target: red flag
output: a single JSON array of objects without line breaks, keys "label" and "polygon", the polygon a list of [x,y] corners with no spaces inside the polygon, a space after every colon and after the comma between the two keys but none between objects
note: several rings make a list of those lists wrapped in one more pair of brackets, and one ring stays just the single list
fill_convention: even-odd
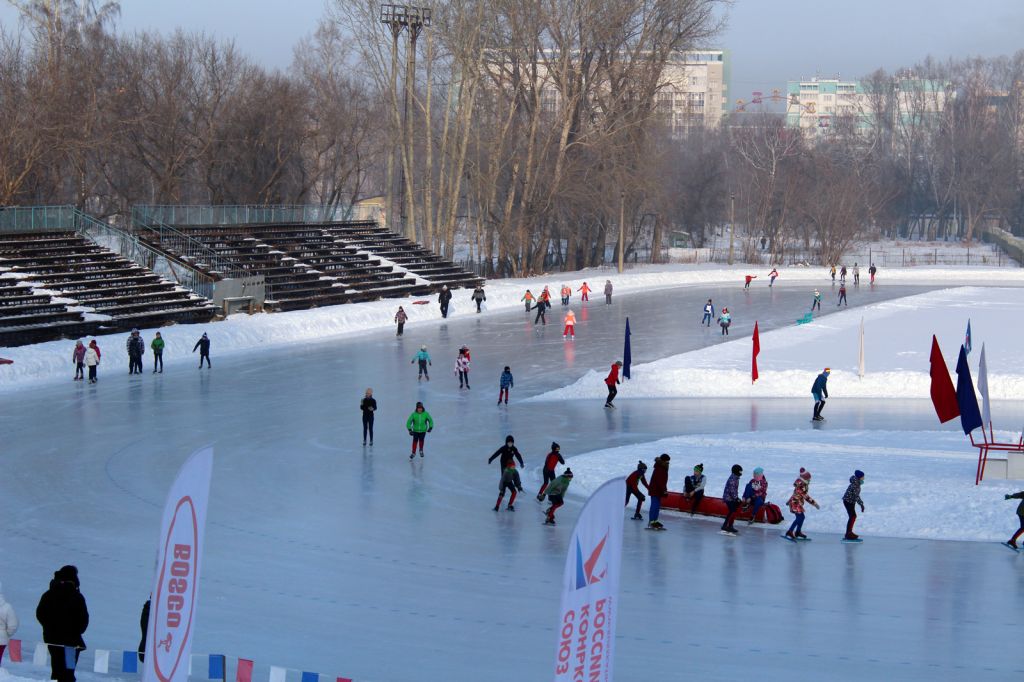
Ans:
[{"label": "red flag", "polygon": [[930,395],[940,423],[944,423],[958,417],[960,413],[956,391],[954,387],[946,364],[939,348],[936,338],[933,334],[933,339],[930,358],[930,372],[931,380]]},{"label": "red flag", "polygon": [[15,639],[9,639],[9,656],[11,662],[18,663],[22,662],[22,644],[21,640]]},{"label": "red flag", "polygon": [[759,376],[757,362],[757,357],[760,351],[758,324],[756,320],[753,335],[752,367],[751,378],[752,376],[752,384],[757,381]]},{"label": "red flag", "polygon": [[254,664],[252,660],[239,658],[236,673],[236,682],[252,682],[252,676]]}]

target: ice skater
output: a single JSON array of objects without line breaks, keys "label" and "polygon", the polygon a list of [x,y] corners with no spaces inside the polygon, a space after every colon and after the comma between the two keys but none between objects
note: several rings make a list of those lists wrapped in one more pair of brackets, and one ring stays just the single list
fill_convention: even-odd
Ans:
[{"label": "ice skater", "polygon": [[493,511],[498,512],[507,489],[511,493],[507,509],[509,511],[515,512],[514,503],[518,492],[522,492],[523,489],[520,483],[520,478],[516,469],[514,461],[510,460],[503,472],[499,484],[499,495]]},{"label": "ice skater", "polygon": [[412,447],[409,459],[412,460],[416,453],[417,445],[419,449],[419,457],[424,458],[424,449],[425,437],[427,433],[431,432],[434,426],[434,422],[431,416],[426,410],[422,402],[417,402],[414,410],[410,415],[406,424],[409,435],[412,437]]},{"label": "ice skater", "polygon": [[770,280],[769,288],[772,288],[775,280],[779,275],[777,269],[773,267],[773,268],[769,274]]},{"label": "ice skater", "polygon": [[729,335],[729,328],[731,325],[731,315],[728,308],[724,307],[718,319],[721,329],[721,335]]},{"label": "ice skater", "polygon": [[210,361],[210,340],[207,334],[203,333],[200,339],[198,340],[193,349],[193,353],[198,349],[200,353],[199,365],[199,369],[202,369],[204,359],[205,360],[208,368],[211,368]]},{"label": "ice skater", "polygon": [[642,461],[638,461],[637,467],[626,479],[626,491],[625,506],[628,507],[632,497],[636,497],[637,501],[635,512],[631,518],[634,520],[644,520],[641,513],[642,505],[646,498],[640,489],[640,484],[649,491],[649,484],[646,478],[647,465]]},{"label": "ice skater", "polygon": [[79,381],[84,380],[84,374],[86,347],[81,340],[77,340],[73,351],[72,360],[75,367],[75,372],[74,381]]},{"label": "ice skater", "polygon": [[486,295],[483,289],[482,285],[477,285],[474,290],[471,296],[471,300],[475,302],[476,306],[476,311],[478,314],[482,312],[482,305],[486,300]]},{"label": "ice skater", "polygon": [[459,380],[459,388],[462,389],[464,384],[467,390],[470,389],[469,380],[470,361],[467,351],[461,348],[455,362],[454,371]]},{"label": "ice skater", "polygon": [[88,626],[89,619],[86,601],[80,590],[80,584],[77,567],[67,564],[54,573],[48,589],[41,597],[36,610],[36,617],[42,627],[42,635],[50,654],[51,679],[60,682],[75,682],[75,669],[80,654],[85,648],[83,635]]},{"label": "ice skater", "polygon": [[864,504],[859,493],[865,477],[864,471],[856,470],[850,478],[850,482],[843,496],[842,500],[848,516],[848,520],[844,540],[851,541],[860,541],[859,536],[854,533],[853,530],[857,517],[855,505],[859,505],[862,513],[864,512]]},{"label": "ice skater", "polygon": [[820,510],[819,504],[809,495],[809,485],[811,478],[811,473],[801,467],[799,476],[793,483],[794,489],[793,493],[787,502],[788,507],[795,517],[784,537],[790,541],[805,540],[809,539],[802,531],[805,515],[804,502],[808,503]]},{"label": "ice skater", "polygon": [[129,359],[129,374],[142,374],[142,357],[144,353],[145,344],[138,329],[133,329],[126,341],[126,348]]},{"label": "ice skater", "polygon": [[845,283],[847,274],[847,269],[845,265],[841,265],[840,275],[840,279],[841,283]]},{"label": "ice skater", "polygon": [[155,337],[151,343],[151,348],[154,358],[154,366],[153,373],[163,373],[163,362],[162,357],[165,346],[165,342],[160,332],[156,332]]},{"label": "ice skater", "polygon": [[763,467],[756,467],[753,471],[752,479],[746,485],[742,497],[747,505],[752,505],[752,515],[747,525],[752,525],[756,520],[757,514],[766,501],[766,497],[768,484],[763,472]]},{"label": "ice skater", "polygon": [[509,391],[514,385],[514,379],[509,366],[505,366],[499,380],[499,392],[498,405],[500,405],[504,398],[504,403],[508,405]]},{"label": "ice skater", "polygon": [[610,280],[606,280],[604,288],[604,293],[606,300],[606,304],[610,305],[612,301],[613,286]]},{"label": "ice skater", "polygon": [[648,528],[654,530],[664,530],[663,524],[659,521],[661,500],[667,493],[668,471],[671,458],[666,452],[655,459],[651,478],[648,487],[648,491],[650,498]]},{"label": "ice skater", "polygon": [[617,394],[617,390],[616,386],[621,383],[619,372],[624,363],[618,359],[611,367],[609,374],[604,381],[608,390],[608,396],[604,408],[614,408],[613,401]]},{"label": "ice skater", "polygon": [[709,298],[703,309],[702,325],[709,327],[715,315],[715,310],[711,299]]},{"label": "ice skater", "polygon": [[819,290],[815,289],[813,294],[813,298],[811,310],[812,312],[816,309],[820,311],[821,309],[821,304],[822,296]]},{"label": "ice skater", "polygon": [[367,388],[363,397],[360,403],[360,407],[362,418],[362,431],[363,435],[362,442],[363,446],[366,446],[368,441],[371,447],[373,444],[373,429],[375,413],[377,407],[377,403],[374,397],[372,388]]},{"label": "ice skater", "polygon": [[847,295],[847,290],[844,281],[840,286],[838,294],[838,299],[837,308],[845,304],[848,308]]},{"label": "ice skater", "polygon": [[728,508],[728,513],[720,529],[722,533],[732,536],[738,535],[738,531],[734,528],[734,521],[741,502],[739,495],[739,483],[743,470],[739,464],[734,464],[731,469],[731,474],[727,480],[723,493],[723,500]]},{"label": "ice skater", "polygon": [[745,279],[744,290],[749,290],[752,280],[757,278],[757,275],[752,275],[746,274]]},{"label": "ice skater", "polygon": [[530,289],[527,289],[524,295],[521,299],[521,302],[525,302],[525,310],[528,314],[532,308],[532,304],[535,298]]},{"label": "ice skater", "polygon": [[1005,544],[1015,550],[1019,549],[1016,542],[1024,532],[1024,490],[1013,494],[1008,494],[1004,495],[1004,500],[1017,499],[1023,500],[1018,506],[1016,511],[1019,522],[1019,528],[1010,539]]},{"label": "ice skater", "polygon": [[577,291],[581,292],[581,301],[589,301],[589,293],[591,289],[585,281],[584,281],[581,287]]},{"label": "ice skater", "polygon": [[430,378],[428,370],[428,366],[432,366],[432,362],[426,345],[422,345],[420,349],[413,358],[410,364],[414,364],[418,363],[418,381],[421,381],[425,378],[428,382]]},{"label": "ice skater", "polygon": [[855,286],[859,286],[859,266],[855,261],[852,271]]},{"label": "ice skater", "polygon": [[92,339],[89,344],[84,357],[85,364],[88,369],[88,377],[89,383],[93,384],[97,383],[98,379],[97,375],[98,369],[101,359],[101,352],[96,340]]},{"label": "ice skater", "polygon": [[403,307],[400,306],[394,318],[394,321],[397,325],[397,329],[396,336],[402,336],[404,332],[404,326],[408,319],[408,316]]},{"label": "ice skater", "polygon": [[827,367],[817,376],[812,386],[811,392],[814,399],[814,409],[812,421],[822,421],[825,419],[820,415],[825,405],[825,401],[828,397],[827,382],[831,369]]},{"label": "ice skater", "polygon": [[563,339],[569,338],[570,340],[574,340],[574,330],[576,322],[576,317],[574,312],[570,309],[567,312],[564,318],[564,322]]},{"label": "ice skater", "polygon": [[875,281],[877,270],[876,266],[871,262],[869,269],[870,284],[873,285]]},{"label": "ice skater", "polygon": [[536,325],[540,321],[544,327],[546,324],[546,311],[550,304],[549,299],[545,297],[543,293],[536,303],[533,309],[537,311],[533,324]]},{"label": "ice skater", "polygon": [[552,442],[550,451],[546,456],[542,470],[543,482],[536,497],[538,501],[542,501],[546,491],[551,481],[555,480],[556,476],[556,468],[559,464],[564,465],[565,463],[564,459],[560,453],[560,445],[556,442]]},{"label": "ice skater", "polygon": [[572,290],[567,284],[563,284],[560,291],[561,297],[561,302],[563,306],[568,306],[571,295]]},{"label": "ice skater", "polygon": [[573,476],[571,469],[567,468],[562,474],[552,481],[547,490],[547,497],[550,504],[549,508],[545,512],[545,525],[555,525],[555,511],[564,504],[564,495],[572,480]]},{"label": "ice skater", "polygon": [[706,483],[706,478],[703,474],[704,465],[701,462],[693,467],[693,475],[684,477],[684,498],[690,501],[691,505],[690,510],[690,515],[693,516],[697,512],[704,497],[704,491]]},{"label": "ice skater", "polygon": [[[488,458],[488,464],[498,458],[499,464],[499,476],[503,475],[509,463],[518,460],[520,468],[525,467],[523,457],[514,444],[514,438],[510,433],[505,440],[505,444],[496,450],[495,453]],[[516,479],[520,476],[516,472]],[[520,482],[517,480],[517,488]]]},{"label": "ice skater", "polygon": [[439,294],[438,301],[442,318],[446,319],[448,316],[452,294],[447,285],[444,285],[440,293]]},{"label": "ice skater", "polygon": [[830,272],[833,285],[834,285],[836,277],[837,272],[837,268],[834,264],[830,266]]}]

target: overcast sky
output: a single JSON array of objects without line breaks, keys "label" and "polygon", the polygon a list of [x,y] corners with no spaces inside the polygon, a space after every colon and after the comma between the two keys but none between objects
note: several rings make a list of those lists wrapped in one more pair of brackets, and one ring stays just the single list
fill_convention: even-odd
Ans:
[{"label": "overcast sky", "polygon": [[[928,55],[938,57],[1009,54],[1024,48],[1024,0],[765,0],[735,0],[729,15],[729,26],[717,44],[732,51],[732,99],[748,99],[752,90],[784,89],[786,81],[816,75],[856,78],[881,67],[890,70],[915,63]],[[325,6],[325,0],[122,0],[120,26],[123,30],[156,29],[167,31],[177,27],[234,39],[240,50],[269,67],[286,67],[292,58],[292,47],[300,37],[312,32]],[[0,0],[0,21],[9,29],[18,16],[5,0]]]}]

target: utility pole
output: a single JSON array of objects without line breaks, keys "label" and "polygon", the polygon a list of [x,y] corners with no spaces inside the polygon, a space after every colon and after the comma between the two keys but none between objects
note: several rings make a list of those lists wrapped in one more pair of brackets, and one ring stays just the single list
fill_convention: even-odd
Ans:
[{"label": "utility pole", "polygon": [[730,193],[730,234],[728,258],[728,264],[732,265],[734,261],[734,246],[735,224],[734,217],[735,197],[734,193]]},{"label": "utility pole", "polygon": [[618,265],[617,269],[620,274],[624,272],[624,231],[625,209],[624,201],[625,199],[625,191],[620,189],[620,209],[619,232],[618,257]]}]

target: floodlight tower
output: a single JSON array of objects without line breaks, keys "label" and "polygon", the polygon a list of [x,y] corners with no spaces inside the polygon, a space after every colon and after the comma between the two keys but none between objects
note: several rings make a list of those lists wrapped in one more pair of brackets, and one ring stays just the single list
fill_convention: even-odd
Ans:
[{"label": "floodlight tower", "polygon": [[[390,80],[390,89],[391,107],[394,118],[398,117],[397,108],[398,41],[401,34],[405,27],[405,5],[382,4],[380,12],[380,22],[389,28],[393,39]],[[390,136],[386,162],[385,197],[385,214],[386,226],[391,230],[393,217],[397,214],[393,210],[394,196],[393,198],[395,143],[403,137],[401,131],[397,137]]]},{"label": "floodlight tower", "polygon": [[[414,105],[416,49],[417,39],[424,28],[431,25],[432,12],[430,8],[406,6],[404,10],[405,27],[408,29],[407,68],[405,83],[404,124],[404,135],[408,159],[409,173],[414,172],[414,150],[415,146]],[[403,166],[403,183],[407,208],[405,222],[406,237],[412,241],[416,241],[414,177],[405,177]]]}]

